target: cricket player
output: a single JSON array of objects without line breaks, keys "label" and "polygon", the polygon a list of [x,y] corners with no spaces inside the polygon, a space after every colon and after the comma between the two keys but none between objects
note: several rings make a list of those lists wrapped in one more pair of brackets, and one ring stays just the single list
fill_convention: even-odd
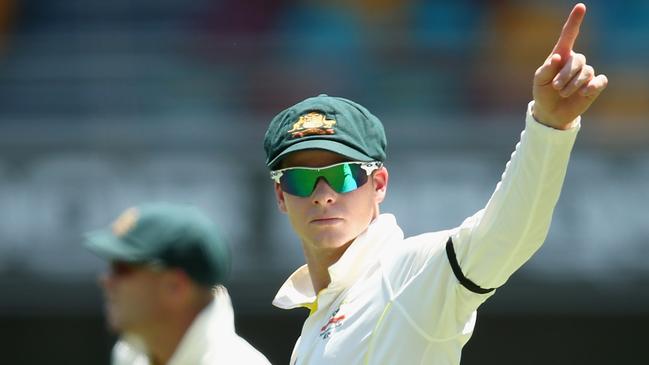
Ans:
[{"label": "cricket player", "polygon": [[116,365],[163,365],[269,364],[266,358],[235,333],[233,311],[227,290],[221,285],[229,269],[230,263],[228,250],[211,221],[197,209],[190,206],[161,203],[151,203],[128,209],[114,223],[110,229],[97,231],[87,235],[86,246],[95,253],[110,262],[110,270],[99,279],[105,295],[107,316],[110,327],[122,336],[114,347],[112,363]]},{"label": "cricket player", "polygon": [[533,77],[533,100],[528,106],[523,133],[495,191],[484,208],[453,229],[405,238],[394,216],[380,213],[379,206],[388,191],[388,170],[384,167],[386,139],[380,120],[360,105],[347,99],[322,95],[307,99],[279,113],[270,123],[264,143],[279,209],[285,213],[301,242],[306,264],[293,273],[279,290],[272,304],[283,309],[306,307],[310,312],[291,356],[290,364],[459,364],[463,347],[471,336],[476,319],[476,311],[540,246],[546,237],[565,174],[571,150],[580,126],[580,117],[607,85],[607,77],[596,74],[583,55],[572,51],[586,8],[578,3],[572,11],[554,48]]}]

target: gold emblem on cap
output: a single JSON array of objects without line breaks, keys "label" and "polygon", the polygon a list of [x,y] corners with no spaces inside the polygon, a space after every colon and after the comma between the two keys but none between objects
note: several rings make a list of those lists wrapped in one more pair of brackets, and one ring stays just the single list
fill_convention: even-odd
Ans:
[{"label": "gold emblem on cap", "polygon": [[133,207],[128,209],[121,214],[115,221],[112,225],[112,231],[114,235],[118,237],[122,237],[135,227],[139,216],[139,213],[137,209]]},{"label": "gold emblem on cap", "polygon": [[301,116],[295,124],[294,122],[292,129],[287,132],[291,134],[292,138],[298,138],[310,135],[317,135],[334,134],[335,132],[333,128],[337,121],[331,119],[327,119],[324,114],[317,112],[311,112]]}]

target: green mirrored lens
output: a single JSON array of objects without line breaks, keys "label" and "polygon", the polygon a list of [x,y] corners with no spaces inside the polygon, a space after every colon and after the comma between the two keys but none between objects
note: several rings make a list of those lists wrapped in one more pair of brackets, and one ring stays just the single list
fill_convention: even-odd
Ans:
[{"label": "green mirrored lens", "polygon": [[285,170],[280,180],[280,185],[282,190],[290,194],[302,197],[306,197],[310,196],[314,189],[319,174],[317,170],[304,169],[296,168],[298,169]]},{"label": "green mirrored lens", "polygon": [[361,168],[359,164],[345,163],[323,169],[316,169],[298,168],[286,170],[280,179],[280,183],[282,190],[290,194],[302,197],[306,197],[310,196],[315,188],[317,182],[320,177],[324,178],[331,188],[338,193],[345,193],[353,191],[367,182],[368,178],[366,172]]},{"label": "green mirrored lens", "polygon": [[[334,166],[321,171],[321,175],[325,178],[334,191],[341,193],[346,193],[354,190],[363,185],[367,180],[366,173],[362,170],[358,164],[341,164],[343,165]],[[357,173],[361,171],[361,174]]]}]

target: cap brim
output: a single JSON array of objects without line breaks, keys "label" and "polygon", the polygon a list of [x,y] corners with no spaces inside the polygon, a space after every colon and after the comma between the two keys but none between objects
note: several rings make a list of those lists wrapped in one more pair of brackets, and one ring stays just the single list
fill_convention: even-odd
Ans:
[{"label": "cap brim", "polygon": [[84,244],[89,250],[98,256],[107,260],[117,260],[133,262],[140,261],[143,257],[143,253],[137,250],[110,232],[106,231],[95,231],[85,234]]},{"label": "cap brim", "polygon": [[308,140],[297,143],[287,148],[266,165],[273,170],[283,157],[290,153],[300,151],[302,150],[317,149],[325,150],[333,152],[348,158],[354,161],[373,161],[374,159],[359,151],[353,148],[339,142],[331,140],[319,139],[314,140]]}]

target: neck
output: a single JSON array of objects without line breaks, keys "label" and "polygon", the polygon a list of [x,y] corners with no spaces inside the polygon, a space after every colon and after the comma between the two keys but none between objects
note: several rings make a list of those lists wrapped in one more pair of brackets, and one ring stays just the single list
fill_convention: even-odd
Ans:
[{"label": "neck", "polygon": [[331,248],[316,248],[303,242],[303,247],[308,268],[313,287],[316,294],[329,285],[331,281],[328,269],[331,265],[335,264],[346,251],[353,241],[353,240],[339,247]]},{"label": "neck", "polygon": [[170,313],[161,320],[155,325],[137,334],[143,341],[146,347],[152,365],[162,365],[167,364],[177,349],[185,334],[199,313],[207,304],[187,310]]}]

